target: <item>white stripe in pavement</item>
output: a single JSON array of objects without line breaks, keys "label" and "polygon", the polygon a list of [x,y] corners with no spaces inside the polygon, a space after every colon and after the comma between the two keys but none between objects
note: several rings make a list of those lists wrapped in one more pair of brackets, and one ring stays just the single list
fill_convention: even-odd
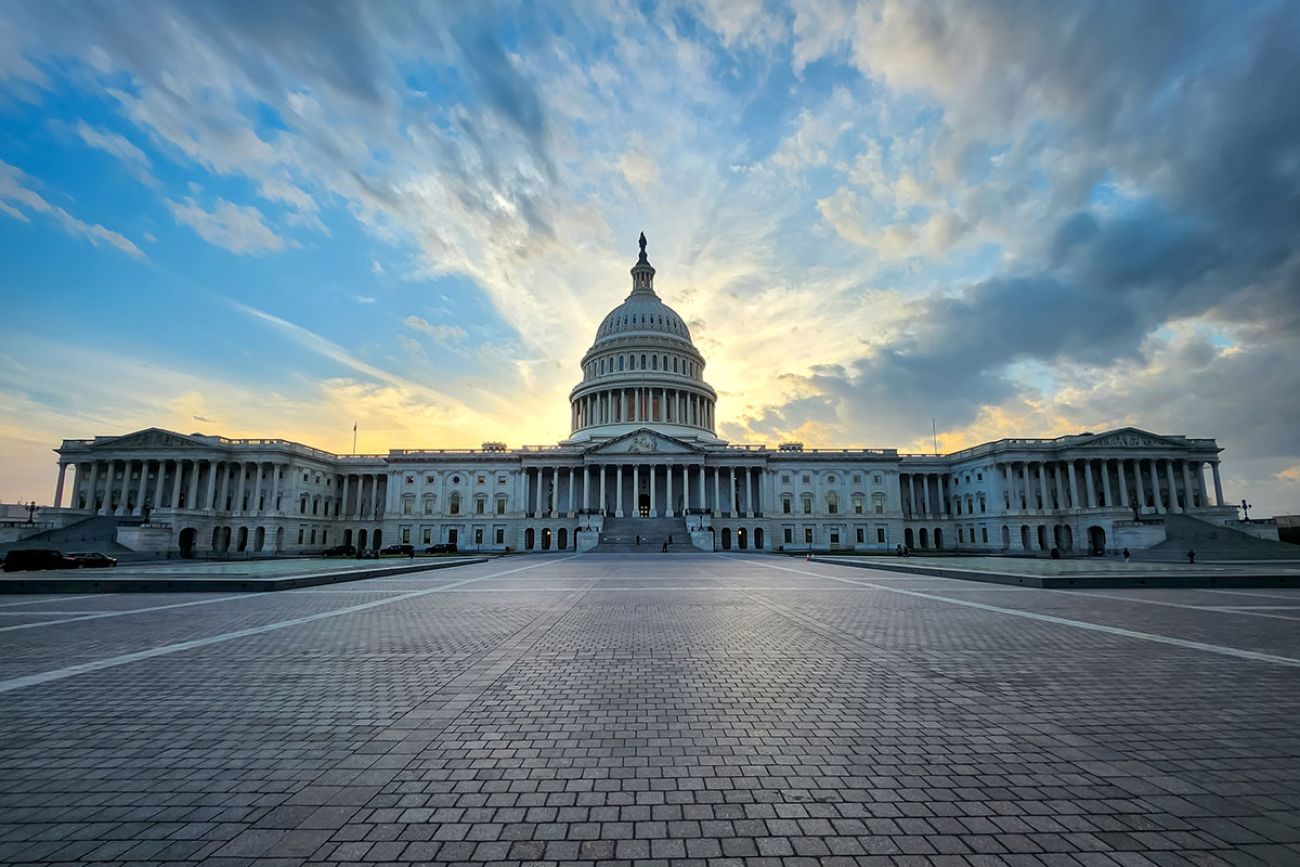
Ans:
[{"label": "white stripe in pavement", "polygon": [[866,587],[908,596],[946,602],[951,604],[1114,635],[1209,652],[1232,657],[1295,667],[1300,667],[1300,659],[1286,657],[1161,635],[1032,612],[1008,608],[883,585],[831,575],[767,564],[769,568]]},{"label": "white stripe in pavement", "polygon": [[39,622],[0,627],[0,632],[5,632],[84,621],[122,616],[231,601],[265,595],[264,591],[256,593],[232,595],[215,598],[135,609],[117,610]]},{"label": "white stripe in pavement", "polygon": [[61,604],[67,601],[71,601],[95,597],[111,597],[119,594],[93,594],[73,596],[65,596],[53,594],[45,594],[42,598],[25,601],[4,603],[0,603],[0,607],[12,607],[45,603],[56,603]]},{"label": "white stripe in pavement", "polygon": [[543,562],[416,591],[386,599],[382,599],[236,631],[156,647],[144,650],[96,660],[45,672],[0,681],[0,694],[121,665],[271,632],[290,627],[362,611],[447,590],[451,587],[477,582],[568,560],[580,555],[571,556]]}]

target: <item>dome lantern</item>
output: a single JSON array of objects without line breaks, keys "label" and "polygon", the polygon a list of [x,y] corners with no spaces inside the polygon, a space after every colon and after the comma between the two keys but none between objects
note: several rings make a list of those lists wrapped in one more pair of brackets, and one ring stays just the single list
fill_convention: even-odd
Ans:
[{"label": "dome lantern", "polygon": [[654,295],[653,282],[655,270],[648,260],[646,252],[647,242],[645,234],[641,232],[639,238],[640,253],[638,261],[630,271],[633,278],[633,294],[644,293]]}]

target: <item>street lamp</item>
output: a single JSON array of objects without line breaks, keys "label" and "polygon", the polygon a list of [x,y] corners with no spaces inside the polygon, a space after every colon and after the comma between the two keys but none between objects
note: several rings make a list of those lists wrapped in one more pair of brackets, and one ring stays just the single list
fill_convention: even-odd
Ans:
[{"label": "street lamp", "polygon": [[25,505],[29,515],[27,522],[29,524],[34,524],[34,515],[38,508],[37,504],[34,500]]},{"label": "street lamp", "polygon": [[1249,521],[1249,509],[1253,508],[1253,504],[1250,504],[1243,498],[1240,505],[1243,513],[1243,521]]}]

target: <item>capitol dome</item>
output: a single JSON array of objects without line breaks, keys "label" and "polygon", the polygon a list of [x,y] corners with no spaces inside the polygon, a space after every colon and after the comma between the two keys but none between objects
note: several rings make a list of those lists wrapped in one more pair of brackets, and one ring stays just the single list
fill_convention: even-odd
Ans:
[{"label": "capitol dome", "polygon": [[717,393],[703,380],[704,359],[692,341],[687,323],[653,291],[655,271],[647,259],[645,234],[640,235],[640,257],[631,270],[633,285],[629,296],[601,320],[593,345],[582,358],[583,379],[570,393],[572,440],[609,439],[646,426],[678,438],[714,440],[714,408]]}]

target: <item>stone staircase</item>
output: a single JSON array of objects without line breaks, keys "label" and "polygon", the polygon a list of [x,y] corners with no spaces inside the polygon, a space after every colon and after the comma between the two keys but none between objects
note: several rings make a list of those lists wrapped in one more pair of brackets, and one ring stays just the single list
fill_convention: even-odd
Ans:
[{"label": "stone staircase", "polygon": [[119,518],[114,516],[92,516],[64,527],[45,531],[5,545],[0,545],[0,552],[15,549],[56,549],[64,552],[81,551],[96,551],[112,555],[131,551],[115,541]]},{"label": "stone staircase", "polygon": [[606,517],[597,546],[590,550],[595,553],[661,553],[663,544],[670,536],[673,542],[668,546],[671,553],[686,553],[698,551],[692,543],[683,518],[677,517],[650,518],[628,517]]},{"label": "stone staircase", "polygon": [[1300,545],[1260,539],[1227,526],[1215,524],[1186,515],[1168,514],[1161,517],[1165,524],[1167,537],[1165,541],[1146,549],[1132,552],[1134,559],[1167,561],[1184,560],[1189,548],[1196,551],[1198,561],[1233,560],[1300,560]]}]

